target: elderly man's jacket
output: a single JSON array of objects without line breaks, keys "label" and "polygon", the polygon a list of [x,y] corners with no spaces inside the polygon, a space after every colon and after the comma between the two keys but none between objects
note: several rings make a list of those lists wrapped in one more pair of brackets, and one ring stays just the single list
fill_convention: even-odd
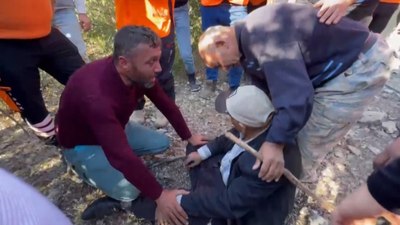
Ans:
[{"label": "elderly man's jacket", "polygon": [[[245,151],[232,160],[231,168],[227,184],[223,183],[221,173],[219,169],[221,160],[224,154],[233,148],[234,143],[224,136],[221,136],[208,143],[212,156],[190,171],[192,185],[192,189],[189,195],[184,195],[181,200],[181,204],[188,215],[203,218],[211,218],[214,224],[258,225],[282,225],[294,204],[295,188],[287,179],[283,177],[277,182],[265,182],[258,178],[259,170],[253,170],[252,167],[256,160],[254,156]],[[301,172],[301,159],[299,150],[295,142],[291,144],[287,144],[283,150],[285,163],[286,168],[298,177]],[[260,135],[248,144],[258,151],[265,140],[265,139],[266,132]],[[239,131],[231,130],[234,135],[239,136]],[[188,147],[188,154],[195,149]]]}]

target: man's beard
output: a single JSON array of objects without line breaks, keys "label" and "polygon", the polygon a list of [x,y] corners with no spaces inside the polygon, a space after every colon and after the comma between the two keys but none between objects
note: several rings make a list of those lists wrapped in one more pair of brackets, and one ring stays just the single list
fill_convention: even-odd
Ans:
[{"label": "man's beard", "polygon": [[155,84],[155,82],[146,82],[142,84],[144,85],[143,86],[148,89],[152,88]]}]

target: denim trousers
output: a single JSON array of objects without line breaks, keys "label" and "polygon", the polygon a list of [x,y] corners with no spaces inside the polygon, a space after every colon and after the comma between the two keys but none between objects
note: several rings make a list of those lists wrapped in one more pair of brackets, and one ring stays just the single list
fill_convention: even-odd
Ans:
[{"label": "denim trousers", "polygon": [[195,67],[194,60],[192,52],[191,38],[190,21],[189,12],[189,8],[188,3],[184,5],[174,9],[174,15],[175,31],[178,48],[181,57],[184,64],[186,73],[189,74],[195,74]]},{"label": "denim trousers", "polygon": [[[202,29],[203,31],[212,26],[221,25],[226,26],[230,26],[235,22],[246,17],[247,15],[247,10],[245,6],[236,6],[224,3],[217,6],[201,6],[200,8],[202,23]],[[228,79],[230,88],[237,87],[240,85],[240,80],[243,73],[243,69],[239,66],[233,66],[228,72]],[[206,67],[206,76],[207,80],[218,80],[218,68],[210,68]]]},{"label": "denim trousers", "polygon": [[[107,196],[120,201],[131,201],[135,199],[139,196],[140,192],[137,188],[126,179],[122,173],[111,166],[101,146],[97,145],[79,145],[71,149],[67,149],[63,151],[63,155],[66,161],[79,176],[83,180],[90,185],[99,189],[104,192]],[[129,144],[134,154],[138,156],[158,154],[164,152],[169,148],[170,142],[167,136],[154,130],[152,130],[136,123],[128,123],[125,130]]]},{"label": "denim trousers", "polygon": [[60,9],[55,11],[54,17],[53,20],[53,25],[63,33],[78,49],[79,53],[84,60],[87,61],[86,47],[85,43],[83,39],[81,28],[74,10],[73,8],[66,8],[64,9]]}]

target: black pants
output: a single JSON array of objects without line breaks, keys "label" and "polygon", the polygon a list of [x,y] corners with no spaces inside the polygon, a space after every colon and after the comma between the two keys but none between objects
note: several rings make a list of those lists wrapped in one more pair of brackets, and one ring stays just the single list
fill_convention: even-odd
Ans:
[{"label": "black pants", "polygon": [[367,0],[357,3],[355,3],[347,15],[347,17],[360,22],[367,26],[369,25],[372,20],[372,16],[375,10],[379,3],[379,1],[377,0]]},{"label": "black pants", "polygon": [[[370,30],[376,33],[381,33],[385,28],[393,15],[399,7],[400,4],[394,3],[386,3],[380,2],[373,15],[373,18],[369,26]],[[400,14],[398,15],[397,16],[397,24],[400,20]]]},{"label": "black pants", "polygon": [[[372,19],[372,15],[374,11],[379,3],[379,0],[366,0],[358,2],[357,2],[351,6],[350,7],[346,16],[352,19],[360,22],[367,26],[368,26]],[[307,2],[313,4],[314,4],[320,0],[297,0],[295,1],[301,3],[305,3]]]},{"label": "black pants", "polygon": [[[210,174],[214,174],[217,169],[219,174],[219,163],[223,155],[218,155],[206,160],[196,167],[190,170],[189,173],[191,184],[191,191],[199,191],[210,188],[214,189],[217,188],[222,189],[226,189],[222,181],[222,177],[217,178],[213,176],[209,176]],[[151,221],[155,221],[154,214],[155,216],[156,205],[154,201],[141,196],[132,202],[132,212],[139,218],[143,218]],[[207,225],[210,220],[209,218],[206,218],[189,216],[189,225]],[[227,225],[227,219],[213,219],[211,222],[212,225]],[[190,154],[191,152],[196,151],[197,148],[189,144],[186,150],[186,154]]]},{"label": "black pants", "polygon": [[32,124],[40,123],[45,119],[48,114],[41,92],[39,68],[47,72],[59,82],[65,85],[72,73],[83,65],[85,65],[76,47],[61,32],[53,28],[48,36],[41,38],[28,40],[0,39],[0,86],[6,86],[11,88],[11,92],[7,92],[20,108],[22,117]]},{"label": "black pants", "polygon": [[[160,63],[162,70],[161,72],[157,74],[157,79],[166,94],[173,100],[175,100],[175,93],[174,78],[172,72],[175,56],[175,33],[174,28],[171,28],[170,34],[162,39],[161,37],[162,45],[162,52],[160,60]],[[145,102],[144,98],[140,100],[136,110],[143,110]]]}]

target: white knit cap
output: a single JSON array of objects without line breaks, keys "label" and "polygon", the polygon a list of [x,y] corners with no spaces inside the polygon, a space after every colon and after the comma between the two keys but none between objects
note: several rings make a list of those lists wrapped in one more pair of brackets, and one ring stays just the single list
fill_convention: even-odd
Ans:
[{"label": "white knit cap", "polygon": [[247,126],[254,127],[260,127],[265,125],[270,114],[274,112],[274,108],[271,102],[266,94],[260,89],[253,85],[239,86],[226,100],[226,107],[227,111],[234,119],[243,124]]}]

